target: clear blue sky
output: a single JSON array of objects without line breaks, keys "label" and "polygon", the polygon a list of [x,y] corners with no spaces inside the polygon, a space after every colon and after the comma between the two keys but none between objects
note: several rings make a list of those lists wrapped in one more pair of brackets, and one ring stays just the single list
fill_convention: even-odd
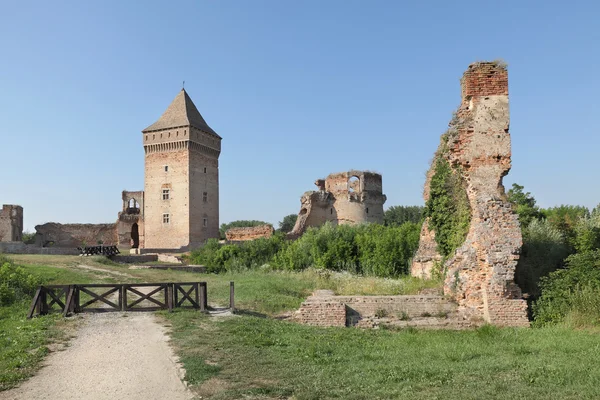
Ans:
[{"label": "clear blue sky", "polygon": [[600,99],[600,3],[589,1],[494,1],[490,2],[418,1],[143,1],[66,1],[33,2],[4,0],[0,11],[0,96],[2,172],[0,176],[0,202],[24,206],[26,230],[45,222],[114,222],[121,207],[120,191],[143,189],[143,154],[141,130],[155,121],[186,82],[184,86],[211,127],[223,137],[220,170],[221,223],[239,219],[260,219],[275,223],[287,214],[298,212],[302,192],[314,189],[313,181],[328,174],[354,168],[381,172],[388,206],[422,204],[422,188],[428,164],[460,98],[459,78],[471,61],[501,59],[509,64],[513,169],[505,181],[506,188],[516,181],[534,194],[540,205],[579,204],[591,207],[600,202],[600,143],[598,123]]}]

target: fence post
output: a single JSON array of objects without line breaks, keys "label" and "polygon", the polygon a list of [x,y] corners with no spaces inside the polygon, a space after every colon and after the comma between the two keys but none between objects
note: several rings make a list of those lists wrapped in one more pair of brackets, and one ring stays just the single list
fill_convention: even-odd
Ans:
[{"label": "fence post", "polygon": [[199,292],[200,301],[199,303],[200,307],[200,311],[206,311],[207,303],[207,286],[206,282],[200,282],[199,285]]},{"label": "fence post", "polygon": [[193,284],[194,288],[195,297],[196,307],[195,307],[196,309],[200,308],[200,304],[199,287],[199,282],[198,284],[197,282]]},{"label": "fence post", "polygon": [[74,311],[76,313],[80,312],[80,290],[78,285],[74,285],[75,294]]},{"label": "fence post", "polygon": [[42,286],[42,290],[40,294],[40,300],[41,306],[39,315],[47,315],[48,313],[47,293],[47,289],[46,288]]},{"label": "fence post", "polygon": [[121,296],[122,298],[121,311],[127,311],[127,287],[125,284],[121,286]]},{"label": "fence post", "polygon": [[67,290],[66,293],[65,306],[63,312],[63,317],[66,317],[72,309],[72,304],[74,299],[73,294],[74,289],[72,285],[70,285]]},{"label": "fence post", "polygon": [[232,281],[230,281],[230,307],[229,307],[232,311],[235,310],[234,293],[234,282]]},{"label": "fence post", "polygon": [[169,312],[173,312],[173,299],[176,295],[174,292],[174,284],[172,283],[168,283],[166,289],[167,304],[168,310]]}]

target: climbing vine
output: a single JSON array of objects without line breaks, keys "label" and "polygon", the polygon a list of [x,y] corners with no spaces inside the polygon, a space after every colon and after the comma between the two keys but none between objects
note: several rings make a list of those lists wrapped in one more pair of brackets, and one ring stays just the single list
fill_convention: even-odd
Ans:
[{"label": "climbing vine", "polygon": [[463,180],[459,168],[453,168],[445,158],[438,153],[434,162],[434,172],[430,184],[430,195],[426,205],[425,215],[429,218],[429,227],[434,230],[439,253],[445,257],[451,255],[464,241],[468,232],[470,223],[470,208]]}]

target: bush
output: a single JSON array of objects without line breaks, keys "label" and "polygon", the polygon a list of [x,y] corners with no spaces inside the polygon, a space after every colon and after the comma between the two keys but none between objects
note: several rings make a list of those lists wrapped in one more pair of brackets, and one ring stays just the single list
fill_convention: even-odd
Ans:
[{"label": "bush", "polygon": [[420,232],[420,225],[408,222],[398,227],[386,227],[379,225],[371,225],[367,226],[357,235],[356,239],[358,250],[360,267],[362,274],[383,277],[391,277],[409,273],[410,262],[418,247]]},{"label": "bush", "polygon": [[28,273],[22,268],[15,265],[10,261],[0,255],[0,306],[6,306],[21,300],[27,299],[33,295],[36,289],[41,283],[41,279],[34,275]]},{"label": "bush", "polygon": [[524,293],[528,293],[533,298],[538,298],[540,293],[538,285],[540,278],[557,269],[563,265],[564,260],[569,254],[569,247],[566,242],[564,235],[549,222],[545,220],[534,219],[528,226],[523,229],[523,244],[521,256],[516,269],[515,278],[516,282],[520,287]]},{"label": "bush", "polygon": [[418,246],[420,225],[412,223],[406,223],[398,227],[387,227],[375,224],[355,226],[346,225],[336,226],[328,223],[318,228],[309,228],[297,241],[287,242],[282,234],[276,234],[267,240],[263,238],[238,244],[221,245],[215,240],[211,240],[203,247],[192,252],[189,261],[207,266],[209,272],[217,272],[259,268],[267,263],[271,268],[290,270],[303,270],[310,267],[335,271],[345,271],[373,276],[390,277],[406,274],[409,268],[410,260]]},{"label": "bush", "polygon": [[262,238],[238,244],[228,244],[222,245],[215,239],[211,239],[202,247],[191,252],[190,257],[190,262],[196,264],[200,264],[207,267],[207,271],[215,273],[245,269],[257,268],[271,261],[284,245],[284,237],[280,234],[276,234],[269,238]]},{"label": "bush", "polygon": [[430,182],[430,196],[425,208],[425,216],[429,218],[429,225],[435,233],[435,239],[438,245],[438,249],[443,256],[448,256],[461,246],[468,233],[470,222],[470,207],[460,169],[452,167],[443,157],[438,157],[435,161],[433,175]]},{"label": "bush", "polygon": [[541,297],[533,306],[534,322],[535,326],[542,326],[568,322],[575,323],[579,326],[600,325],[600,250],[588,252],[569,256],[566,261],[567,268],[552,272],[546,277],[542,278],[540,283]]}]

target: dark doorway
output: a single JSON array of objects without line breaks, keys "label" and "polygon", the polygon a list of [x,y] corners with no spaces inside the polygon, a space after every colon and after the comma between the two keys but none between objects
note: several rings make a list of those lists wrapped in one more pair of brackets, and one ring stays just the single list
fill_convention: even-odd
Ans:
[{"label": "dark doorway", "polygon": [[131,228],[131,237],[133,244],[132,243],[132,248],[138,248],[139,246],[139,231],[138,224],[136,223],[134,223]]}]

